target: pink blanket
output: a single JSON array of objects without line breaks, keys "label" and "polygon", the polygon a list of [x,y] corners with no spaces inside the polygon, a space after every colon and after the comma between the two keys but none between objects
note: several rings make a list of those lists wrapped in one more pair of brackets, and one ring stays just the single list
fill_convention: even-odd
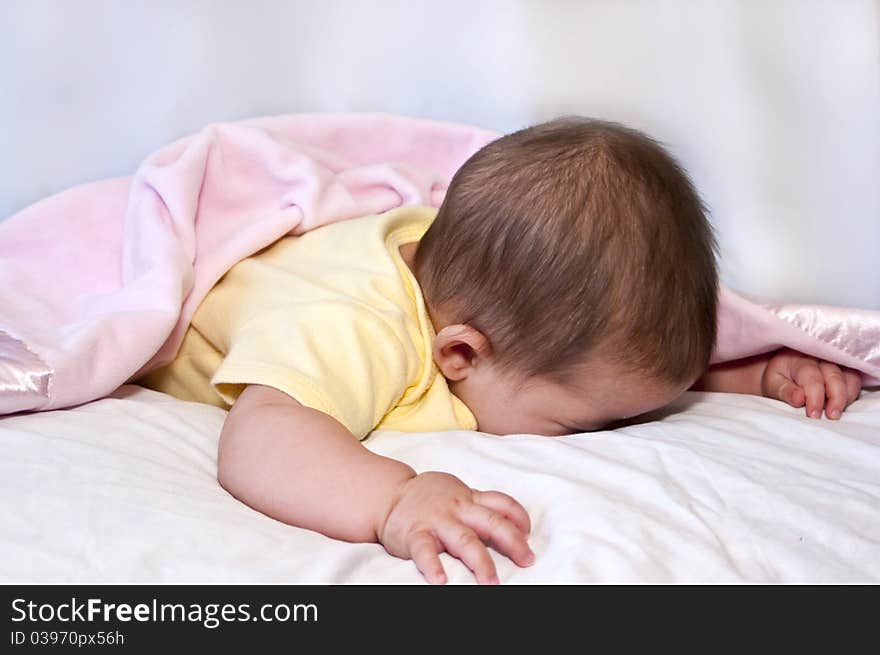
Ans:
[{"label": "pink blanket", "polygon": [[[328,223],[414,204],[440,206],[450,177],[471,153],[498,135],[475,127],[379,114],[324,114],[286,116],[210,126],[197,134],[174,143],[148,157],[133,176],[79,186],[37,203],[0,224],[0,413],[67,407],[102,397],[130,379],[172,360],[192,314],[209,289],[233,264],[287,234],[298,234]],[[880,312],[804,305],[761,306],[722,288],[716,361],[734,359],[787,346],[864,371],[867,385],[880,384]]]}]

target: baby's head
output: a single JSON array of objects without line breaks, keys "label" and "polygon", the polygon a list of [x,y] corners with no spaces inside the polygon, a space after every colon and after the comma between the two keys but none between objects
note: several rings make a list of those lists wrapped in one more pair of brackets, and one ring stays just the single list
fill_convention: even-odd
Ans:
[{"label": "baby's head", "polygon": [[556,435],[593,429],[664,406],[688,388],[706,369],[715,342],[717,283],[713,235],[701,200],[684,171],[660,145],[642,133],[614,123],[568,116],[502,137],[479,150],[456,172],[437,216],[417,247],[414,268],[437,332],[433,357],[454,393],[474,412],[481,431],[498,434],[525,433]]}]

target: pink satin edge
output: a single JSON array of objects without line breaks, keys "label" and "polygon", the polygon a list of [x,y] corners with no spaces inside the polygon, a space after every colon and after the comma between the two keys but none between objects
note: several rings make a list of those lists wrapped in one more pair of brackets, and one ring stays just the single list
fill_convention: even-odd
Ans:
[{"label": "pink satin edge", "polygon": [[[806,334],[852,358],[853,367],[862,369],[866,373],[865,386],[874,386],[880,383],[880,374],[876,373],[872,375],[867,371],[880,371],[880,312],[862,309],[815,305],[780,304],[765,306],[776,316],[801,330]],[[840,363],[846,363],[840,360],[834,360]]]},{"label": "pink satin edge", "polygon": [[5,406],[11,407],[14,400],[16,406],[26,403],[36,407],[50,399],[54,370],[21,340],[15,338],[3,330],[0,330],[0,414],[5,413]]}]

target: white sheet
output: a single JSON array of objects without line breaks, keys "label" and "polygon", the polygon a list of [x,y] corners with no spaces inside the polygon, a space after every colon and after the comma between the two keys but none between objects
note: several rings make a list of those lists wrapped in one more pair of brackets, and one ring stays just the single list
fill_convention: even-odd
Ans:
[{"label": "white sheet", "polygon": [[[807,420],[800,411],[768,399],[727,394],[690,393],[655,421],[607,432],[553,439],[531,436],[501,438],[469,432],[410,434],[377,431],[366,443],[374,451],[403,460],[418,470],[446,469],[475,487],[500,489],[517,497],[531,512],[536,565],[522,570],[493,551],[502,583],[880,582],[880,391],[865,392],[839,422]],[[0,418],[0,580],[6,583],[419,583],[423,580],[411,562],[394,559],[377,544],[348,544],[277,522],[232,499],[215,481],[216,445],[225,412],[129,385],[112,397],[69,410]],[[460,562],[442,555],[451,583],[473,583],[472,575]]]}]

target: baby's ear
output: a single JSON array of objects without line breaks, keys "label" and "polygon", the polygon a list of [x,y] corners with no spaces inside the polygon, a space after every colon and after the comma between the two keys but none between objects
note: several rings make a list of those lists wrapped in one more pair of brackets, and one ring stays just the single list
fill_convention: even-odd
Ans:
[{"label": "baby's ear", "polygon": [[435,337],[433,345],[433,358],[444,377],[451,380],[459,380],[465,378],[475,365],[477,358],[488,358],[491,354],[492,350],[488,340],[483,333],[467,324],[455,324],[447,326],[440,330]]}]

